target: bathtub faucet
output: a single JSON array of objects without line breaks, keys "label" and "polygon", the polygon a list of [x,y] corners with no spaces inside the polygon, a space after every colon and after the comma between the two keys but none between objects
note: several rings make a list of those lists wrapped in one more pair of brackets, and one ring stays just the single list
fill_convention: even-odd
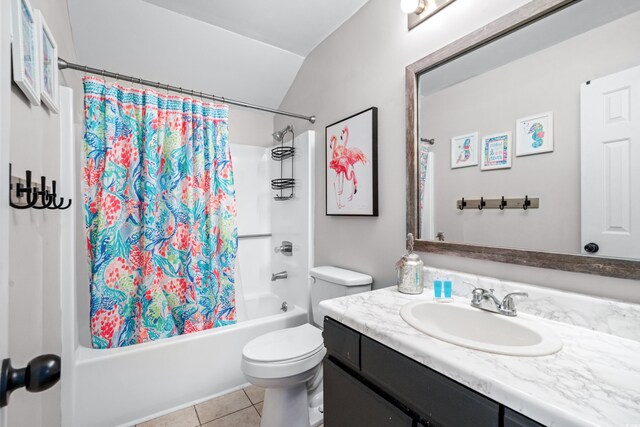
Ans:
[{"label": "bathtub faucet", "polygon": [[289,276],[287,276],[287,271],[283,271],[276,273],[272,274],[271,279],[271,281],[275,281],[281,279],[285,279]]}]

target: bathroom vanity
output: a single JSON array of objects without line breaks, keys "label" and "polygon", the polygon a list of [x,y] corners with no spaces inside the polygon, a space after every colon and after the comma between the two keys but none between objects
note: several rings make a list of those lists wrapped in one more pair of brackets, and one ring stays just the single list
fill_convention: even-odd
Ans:
[{"label": "bathroom vanity", "polygon": [[[400,317],[400,308],[412,302],[432,299],[430,288],[421,295],[403,295],[393,287],[322,302],[321,308],[325,315],[324,337],[327,354],[324,363],[325,426],[336,426],[581,426],[622,426],[640,423],[640,342],[635,330],[640,321],[640,306],[474,276],[454,276],[454,284],[464,280],[485,287],[495,287],[499,296],[517,286],[531,296],[519,304],[519,317],[542,324],[553,331],[563,342],[562,350],[554,354],[537,357],[509,356],[474,350],[436,339],[413,328]],[[455,304],[468,306],[470,293],[458,288]],[[438,273],[427,272],[429,278]]]},{"label": "bathroom vanity", "polygon": [[542,425],[494,401],[354,330],[328,317],[324,321],[324,340],[328,352],[324,362],[324,385],[325,425],[330,426],[379,426],[408,427],[421,425],[428,426],[484,426],[533,427]]}]

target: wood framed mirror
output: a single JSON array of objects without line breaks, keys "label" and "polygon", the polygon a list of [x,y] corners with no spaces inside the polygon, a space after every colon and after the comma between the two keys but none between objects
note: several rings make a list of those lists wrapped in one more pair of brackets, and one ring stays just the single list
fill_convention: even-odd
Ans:
[{"label": "wood framed mirror", "polygon": [[[480,146],[483,136],[492,134],[491,129],[480,124],[473,124],[471,119],[453,121],[470,125],[435,130],[454,110],[485,111],[483,106],[472,107],[456,105],[454,94],[448,94],[442,108],[426,113],[424,87],[434,88],[428,95],[455,85],[467,84],[493,70],[512,65],[512,59],[504,63],[505,51],[515,51],[513,62],[521,60],[538,52],[557,55],[561,43],[563,49],[576,49],[571,43],[579,41],[597,54],[596,47],[589,39],[597,28],[605,37],[606,24],[616,31],[623,27],[636,28],[635,33],[615,40],[603,40],[603,49],[613,50],[620,40],[616,68],[599,70],[592,74],[597,77],[613,75],[612,71],[625,70],[636,65],[640,71],[640,48],[625,52],[625,43],[640,43],[637,24],[640,20],[640,5],[633,1],[617,0],[615,5],[595,0],[533,0],[525,5],[406,67],[406,154],[407,182],[406,219],[407,231],[419,237],[415,243],[415,251],[434,253],[536,267],[630,279],[640,280],[640,257],[628,254],[640,251],[637,231],[629,246],[610,256],[604,250],[599,254],[587,254],[590,248],[585,243],[584,219],[591,208],[579,207],[589,192],[581,189],[580,151],[569,153],[567,147],[575,146],[578,151],[582,145],[580,119],[584,87],[592,82],[589,78],[570,85],[573,97],[570,110],[558,105],[551,131],[555,132],[555,149],[538,155],[509,154],[509,172],[481,169],[479,165],[461,170],[450,166],[450,147],[457,135],[476,134],[480,127],[480,141],[473,141]],[[518,182],[518,174],[535,167],[542,175],[553,168],[540,162],[551,159],[557,164],[568,161],[562,156],[579,158],[572,167],[575,192],[558,201],[562,181],[540,190],[539,206],[525,214],[520,210],[518,220],[514,220],[513,210],[496,210],[471,207],[472,213],[459,211],[461,198],[487,200],[491,208],[499,208],[503,200],[523,201],[525,197],[538,198],[537,190],[526,181],[515,190],[503,183]],[[633,182],[640,173],[640,168],[631,155],[626,159],[626,153],[640,153],[640,136],[633,130],[633,135],[620,139],[622,150],[617,150],[615,159],[627,168],[625,190],[630,193],[624,209],[635,209],[632,218],[622,215],[618,222],[634,225],[640,217],[640,201],[640,185]],[[461,177],[464,172],[468,182],[482,182],[482,189],[427,199],[425,187],[436,186],[435,194],[442,193],[443,188],[457,188],[447,175],[425,178],[430,160],[423,155],[434,141],[438,148],[435,156],[441,171]],[[456,233],[456,224],[447,224],[449,232],[442,232],[438,226],[423,227],[429,217],[433,220],[434,213],[425,214],[425,200],[436,206],[435,218],[459,219],[468,214],[463,223],[458,223],[459,229],[500,228],[510,223],[512,228],[503,233],[512,239],[493,240],[485,238],[488,233]],[[527,109],[517,105],[506,107],[508,114],[503,112],[502,117],[508,124],[494,130],[513,133],[512,149],[515,153],[517,119],[527,116]],[[607,113],[624,115],[624,108],[637,99],[640,86],[630,86],[635,95],[616,95],[616,103]],[[571,213],[573,217],[559,215],[553,225],[546,216],[552,207],[558,212]],[[459,93],[469,94],[470,101],[479,98],[470,87],[460,87]],[[534,114],[544,111],[545,102],[527,106]],[[556,41],[548,28],[553,25],[560,29]],[[570,73],[571,66],[558,65],[553,67]],[[531,47],[530,41],[541,39],[541,46]],[[510,95],[496,94],[499,99],[518,98]],[[519,241],[535,241],[531,246],[519,245]],[[510,37],[515,40],[511,49],[506,44]],[[511,77],[502,75],[501,81],[510,81]],[[572,245],[568,250],[562,244],[569,241]],[[624,234],[618,228],[609,234]],[[521,234],[529,228],[534,235]],[[556,233],[543,237],[545,231]],[[576,11],[578,18],[567,14]],[[488,225],[488,218],[493,218],[494,223]],[[492,180],[502,184],[491,185]],[[477,148],[481,156],[484,150]]]}]

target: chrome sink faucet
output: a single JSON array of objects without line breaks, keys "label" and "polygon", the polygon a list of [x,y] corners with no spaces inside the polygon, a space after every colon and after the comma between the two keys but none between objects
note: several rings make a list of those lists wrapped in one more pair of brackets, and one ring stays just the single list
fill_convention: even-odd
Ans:
[{"label": "chrome sink faucet", "polygon": [[494,294],[494,289],[487,290],[480,288],[475,288],[472,293],[471,306],[477,308],[488,311],[512,317],[517,316],[517,312],[513,298],[514,297],[528,297],[528,294],[524,292],[514,292],[507,294],[501,302]]},{"label": "chrome sink faucet", "polygon": [[282,272],[274,273],[273,273],[271,277],[271,281],[275,281],[281,279],[285,279],[288,277],[287,272],[288,271],[280,271]]}]

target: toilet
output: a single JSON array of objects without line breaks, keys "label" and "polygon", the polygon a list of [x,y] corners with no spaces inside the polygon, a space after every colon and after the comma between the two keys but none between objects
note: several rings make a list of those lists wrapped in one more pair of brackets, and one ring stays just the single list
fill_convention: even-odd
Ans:
[{"label": "toilet", "polygon": [[310,270],[311,286],[311,318],[313,323],[271,332],[258,337],[247,343],[243,350],[242,359],[242,370],[248,381],[257,386],[265,388],[265,396],[260,427],[316,427],[322,423],[322,361],[326,353],[323,343],[322,330],[323,316],[319,309],[319,303],[324,300],[364,292],[371,290],[372,278],[368,275],[330,266],[314,267]]}]

